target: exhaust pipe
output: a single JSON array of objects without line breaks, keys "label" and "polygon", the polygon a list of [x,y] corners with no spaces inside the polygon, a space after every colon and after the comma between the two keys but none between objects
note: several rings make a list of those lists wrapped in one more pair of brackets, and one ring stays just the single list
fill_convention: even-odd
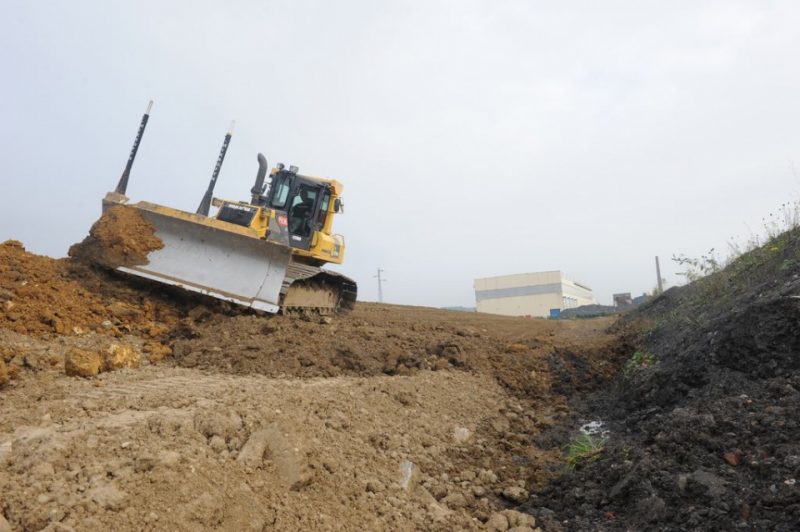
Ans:
[{"label": "exhaust pipe", "polygon": [[116,188],[115,192],[122,195],[126,194],[130,172],[134,161],[146,126],[149,118],[149,115],[153,105],[153,100],[150,100],[145,113],[142,118],[128,161]]},{"label": "exhaust pipe", "polygon": [[235,125],[235,121],[232,121],[229,129],[226,135],[219,155],[212,176],[209,186],[196,212],[198,214],[208,216],[210,210],[214,188],[231,139],[233,130]]},{"label": "exhaust pipe", "polygon": [[264,193],[266,189],[266,184],[264,183],[268,166],[267,160],[262,153],[257,153],[257,160],[259,166],[254,186],[251,190],[251,204],[258,206],[265,206],[265,200]]}]

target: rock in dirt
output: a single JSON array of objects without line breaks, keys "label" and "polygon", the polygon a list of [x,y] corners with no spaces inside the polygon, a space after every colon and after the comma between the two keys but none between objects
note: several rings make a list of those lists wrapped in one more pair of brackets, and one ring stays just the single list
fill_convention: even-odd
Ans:
[{"label": "rock in dirt", "polygon": [[152,342],[145,344],[143,351],[148,355],[147,357],[150,363],[156,363],[160,362],[166,358],[172,356],[173,352],[172,348],[166,345],[156,342]]},{"label": "rock in dirt", "polygon": [[99,353],[76,348],[71,348],[67,353],[65,359],[65,373],[70,376],[93,377],[99,374],[103,362]]},{"label": "rock in dirt", "polygon": [[231,412],[227,415],[218,412],[213,414],[199,413],[195,416],[194,422],[195,428],[207,438],[212,438],[215,436],[219,436],[227,441],[234,437],[242,427],[242,420],[240,416],[234,412]]},{"label": "rock in dirt", "polygon": [[515,529],[522,527],[528,527],[532,528],[536,526],[536,519],[531,515],[514,510],[505,510],[501,513],[506,516],[510,528]]},{"label": "rock in dirt", "polygon": [[456,427],[453,431],[453,438],[456,443],[462,443],[467,442],[471,438],[472,434],[468,428],[464,427]]},{"label": "rock in dirt", "polygon": [[408,490],[419,477],[419,469],[414,463],[408,460],[404,460],[400,465],[400,485],[403,490]]},{"label": "rock in dirt", "polygon": [[181,455],[176,451],[163,450],[158,453],[158,464],[165,467],[173,467],[179,464],[181,459]]},{"label": "rock in dirt", "polygon": [[738,466],[741,462],[743,454],[741,450],[737,449],[734,449],[730,451],[723,454],[723,458],[729,465],[734,466]]},{"label": "rock in dirt", "polygon": [[111,371],[126,368],[138,368],[140,364],[140,355],[132,346],[125,344],[111,343],[102,350],[103,367],[103,371]]},{"label": "rock in dirt", "polygon": [[521,487],[515,486],[505,488],[502,492],[503,497],[517,504],[521,504],[527,501],[529,495],[527,491]]},{"label": "rock in dirt", "polygon": [[654,523],[662,520],[665,515],[667,510],[665,501],[659,497],[655,496],[640,499],[636,505],[636,512],[640,517],[640,521]]},{"label": "rock in dirt", "polygon": [[688,485],[691,489],[692,484],[695,483],[700,486],[702,491],[712,498],[722,498],[726,493],[726,481],[720,477],[710,472],[698,470],[688,476]]},{"label": "rock in dirt", "polygon": [[267,446],[267,441],[269,437],[269,431],[265,429],[253,433],[244,444],[237,458],[237,462],[245,466],[254,468],[259,466],[262,462]]},{"label": "rock in dirt", "polygon": [[142,311],[130,305],[117,301],[110,304],[107,308],[108,312],[118,319],[125,321],[132,320],[132,321],[141,319]]},{"label": "rock in dirt", "polygon": [[493,513],[490,517],[486,524],[486,529],[490,531],[497,532],[503,532],[509,529],[509,523],[507,517],[502,513]]},{"label": "rock in dirt", "polygon": [[81,243],[73,245],[69,250],[69,256],[86,262],[95,263],[111,268],[126,266],[144,265],[148,263],[147,255],[151,252],[163,248],[164,244],[155,234],[155,227],[143,218],[139,211],[132,207],[119,205],[112,207],[105,211],[99,220],[91,227],[89,235]]},{"label": "rock in dirt", "polygon": [[377,479],[373,478],[368,480],[367,479],[365,488],[367,492],[373,493],[377,494],[382,492],[386,489],[382,482]]},{"label": "rock in dirt", "polygon": [[120,510],[126,498],[126,494],[120,490],[113,484],[105,484],[93,489],[89,494],[90,499],[105,509],[112,510]]},{"label": "rock in dirt", "polygon": [[272,423],[264,429],[254,432],[243,446],[237,458],[237,462],[248,467],[257,468],[263,462],[265,453],[269,455],[281,479],[290,489],[297,490],[309,483],[311,475],[307,468],[307,464],[302,460],[298,449],[291,445],[277,423]]},{"label": "rock in dirt", "polygon": [[2,514],[0,514],[0,532],[12,532],[12,528],[8,522]]},{"label": "rock in dirt", "polygon": [[434,523],[440,523],[446,520],[453,512],[434,502],[429,504],[428,509],[429,514]]},{"label": "rock in dirt", "polygon": [[48,526],[44,528],[41,532],[75,532],[74,528],[59,522],[51,522]]},{"label": "rock in dirt", "polygon": [[207,492],[201,495],[188,504],[185,511],[188,518],[202,524],[204,528],[216,528],[221,522],[224,516],[224,512],[221,501]]},{"label": "rock in dirt", "polygon": [[7,368],[3,359],[0,356],[0,389],[8,383],[10,379]]},{"label": "rock in dirt", "polygon": [[443,498],[441,502],[442,502],[452,509],[458,509],[467,506],[467,501],[464,495],[458,492],[455,492]]}]

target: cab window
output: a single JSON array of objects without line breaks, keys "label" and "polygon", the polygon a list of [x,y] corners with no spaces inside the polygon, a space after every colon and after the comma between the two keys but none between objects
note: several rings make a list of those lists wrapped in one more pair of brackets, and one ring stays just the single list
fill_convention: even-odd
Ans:
[{"label": "cab window", "polygon": [[313,219],[314,209],[318,195],[319,190],[303,184],[293,198],[291,207],[289,211],[289,229],[292,234],[305,237],[310,236],[313,230],[311,226]]},{"label": "cab window", "polygon": [[290,186],[287,179],[281,179],[281,180],[273,185],[273,186],[277,187],[272,195],[272,199],[269,205],[274,208],[281,209],[285,207],[286,203],[290,190]]},{"label": "cab window", "polygon": [[317,221],[320,226],[324,225],[329,207],[330,197],[330,192],[326,191],[322,197],[320,208],[318,215]]}]

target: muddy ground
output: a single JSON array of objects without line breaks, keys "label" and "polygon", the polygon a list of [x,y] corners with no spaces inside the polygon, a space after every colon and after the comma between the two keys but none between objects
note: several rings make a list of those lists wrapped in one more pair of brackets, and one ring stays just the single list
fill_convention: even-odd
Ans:
[{"label": "muddy ground", "polygon": [[615,336],[604,332],[610,321],[557,322],[494,317],[432,309],[360,303],[347,317],[304,319],[265,315],[120,276],[73,259],[56,260],[27,253],[19,242],[0,244],[0,401],[0,513],[14,530],[224,530],[537,529],[534,516],[514,511],[564,467],[562,449],[544,449],[532,443],[539,433],[569,417],[569,395],[594,388],[613,375],[626,350]]}]

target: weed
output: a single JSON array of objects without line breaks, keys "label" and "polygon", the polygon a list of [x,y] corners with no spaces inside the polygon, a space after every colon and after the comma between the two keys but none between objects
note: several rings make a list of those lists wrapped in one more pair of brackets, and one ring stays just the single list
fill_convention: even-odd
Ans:
[{"label": "weed", "polygon": [[686,269],[678,274],[685,277],[690,282],[695,281],[721,270],[723,266],[716,256],[714,248],[712,248],[706,253],[699,258],[693,258],[682,255],[673,255],[672,261]]},{"label": "weed", "polygon": [[632,458],[633,454],[633,449],[629,446],[625,445],[622,449],[622,456],[624,460],[629,460]]},{"label": "weed", "polygon": [[623,368],[623,372],[624,376],[628,377],[637,371],[642,368],[651,366],[656,363],[656,357],[650,353],[643,351],[636,351],[626,363]]},{"label": "weed", "polygon": [[[753,233],[742,243],[737,242],[733,237],[728,241],[728,255],[723,259],[718,258],[713,248],[699,258],[688,257],[682,254],[678,255],[673,255],[672,260],[685,269],[678,274],[684,277],[689,283],[712,275],[733,264],[738,259],[747,258],[739,263],[736,268],[738,272],[745,271],[766,258],[764,253],[780,253],[788,242],[787,232],[800,227],[800,199],[783,203],[780,207],[763,218],[761,230],[757,233]],[[714,289],[724,287],[718,286],[709,286],[709,295],[715,296]]]},{"label": "weed", "polygon": [[589,434],[581,434],[570,442],[567,449],[567,456],[566,461],[570,469],[574,469],[580,465],[593,462],[599,459],[604,449],[608,439],[600,437],[596,438]]}]

